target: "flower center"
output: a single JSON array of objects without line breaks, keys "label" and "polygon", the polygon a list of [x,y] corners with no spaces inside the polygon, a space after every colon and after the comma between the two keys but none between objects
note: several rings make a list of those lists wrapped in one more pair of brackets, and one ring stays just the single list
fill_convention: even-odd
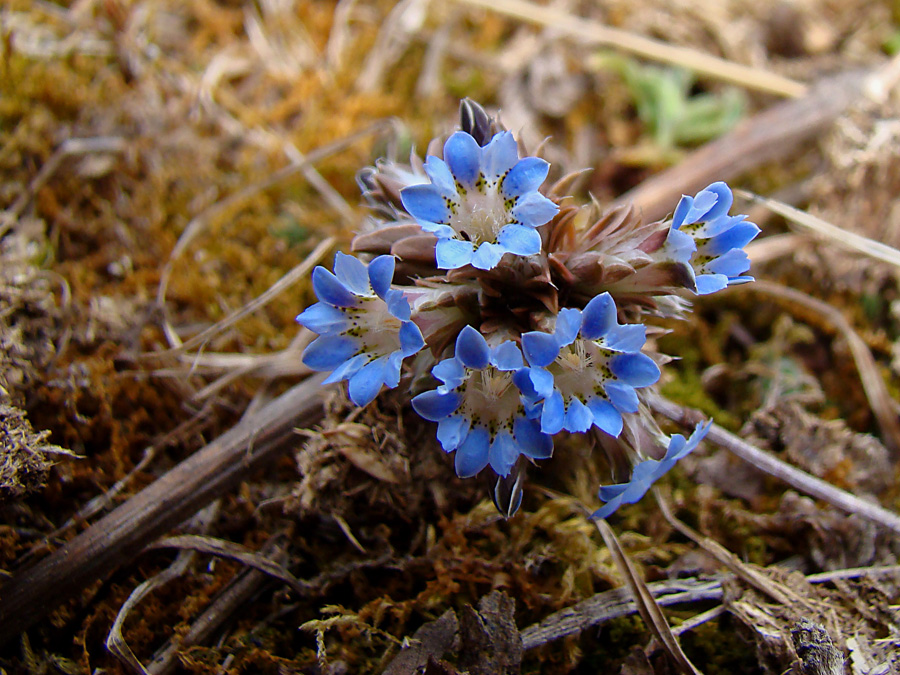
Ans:
[{"label": "flower center", "polygon": [[467,191],[461,195],[461,201],[460,205],[450,219],[450,224],[453,229],[475,244],[486,242],[494,243],[500,230],[512,220],[508,213],[503,200],[494,185],[486,184],[480,184],[475,188]]},{"label": "flower center", "polygon": [[517,387],[513,385],[511,372],[501,371],[492,366],[479,371],[469,370],[469,376],[458,390],[462,396],[462,402],[460,408],[473,426],[482,426],[487,428],[492,439],[501,431],[505,430],[512,434],[514,419],[524,413]]},{"label": "flower center", "polygon": [[574,397],[585,403],[590,399],[596,397],[607,398],[603,385],[607,381],[617,379],[608,366],[609,360],[615,353],[600,346],[594,341],[579,339],[570,345],[566,346],[548,369],[553,374],[555,383],[564,399],[568,400]]},{"label": "flower center", "polygon": [[361,352],[370,354],[374,358],[382,355],[389,354],[401,348],[399,336],[401,321],[390,313],[386,303],[381,298],[375,297],[369,298],[361,298],[358,307],[344,310],[351,322],[351,328],[346,332],[349,336],[358,338],[362,343]]}]

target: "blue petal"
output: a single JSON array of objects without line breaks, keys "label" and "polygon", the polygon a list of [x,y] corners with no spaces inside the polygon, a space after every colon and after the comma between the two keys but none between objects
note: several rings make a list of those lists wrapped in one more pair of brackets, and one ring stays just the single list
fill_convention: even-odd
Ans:
[{"label": "blue petal", "polygon": [[497,266],[506,251],[502,246],[488,242],[484,242],[475,251],[471,261],[472,266],[478,269],[485,270],[490,270]]},{"label": "blue petal", "polygon": [[687,215],[690,211],[693,205],[693,198],[683,194],[676,208],[673,217],[672,229],[678,230],[684,222]]},{"label": "blue petal", "polygon": [[524,397],[531,400],[542,398],[535,389],[531,381],[530,374],[531,369],[527,368],[524,368],[514,372],[512,378],[513,382],[521,392]]},{"label": "blue petal", "polygon": [[571,432],[582,433],[590,429],[593,424],[593,416],[590,410],[578,398],[571,398],[566,412],[564,428]]},{"label": "blue petal", "polygon": [[714,217],[709,215],[711,210],[718,205],[719,196],[715,191],[703,190],[696,195],[691,208],[686,217],[686,223],[693,224],[702,221],[710,220]]},{"label": "blue petal", "polygon": [[539,193],[533,192],[519,198],[511,212],[514,217],[520,224],[535,227],[545,224],[557,214],[559,207],[545,196]]},{"label": "blue petal", "polygon": [[682,435],[678,434],[672,435],[664,460],[669,460],[678,461],[695,450],[708,432],[712,422],[709,421],[705,423],[698,423],[695,428],[689,439],[685,439]]},{"label": "blue petal", "polygon": [[476,427],[471,429],[465,439],[456,451],[455,462],[455,467],[457,475],[462,478],[468,478],[478,474],[489,462],[489,433],[484,427]]},{"label": "blue petal", "polygon": [[441,393],[434,390],[430,390],[422,393],[413,398],[411,402],[414,409],[420,416],[427,420],[435,422],[439,421],[447,417],[457,410],[462,400],[461,396],[457,392]]},{"label": "blue petal", "polygon": [[710,221],[727,214],[733,203],[733,197],[731,189],[723,182],[719,181],[710,185],[701,192],[698,196],[697,201],[701,201],[701,194],[704,198],[708,194],[714,194],[716,198],[715,203],[706,210],[704,220]]},{"label": "blue petal", "polygon": [[533,255],[539,253],[541,249],[541,236],[534,228],[522,225],[512,224],[504,226],[498,234],[497,239],[498,243],[509,252],[518,255]]},{"label": "blue petal", "polygon": [[471,263],[474,253],[474,247],[472,243],[468,241],[463,241],[456,239],[441,239],[436,243],[435,251],[437,267],[441,269],[456,269]]},{"label": "blue petal", "polygon": [[548,371],[542,368],[528,368],[529,378],[536,393],[545,398],[551,396],[554,390],[555,384],[554,376]]},{"label": "blue petal", "polygon": [[446,162],[434,156],[427,156],[424,166],[425,172],[442,195],[452,199],[458,195],[454,178]]},{"label": "blue petal", "polygon": [[402,291],[395,289],[389,289],[385,295],[384,300],[390,314],[401,321],[409,321],[411,314],[411,310],[408,301]]},{"label": "blue petal", "polygon": [[475,329],[471,326],[467,326],[462,329],[458,336],[455,347],[455,358],[467,367],[478,370],[484,369],[489,364],[490,356],[490,350],[483,336]]},{"label": "blue petal", "polygon": [[562,395],[559,391],[555,390],[543,403],[543,407],[541,415],[541,431],[547,434],[554,435],[563,429],[565,420],[565,406]]},{"label": "blue petal", "polygon": [[618,437],[622,430],[623,426],[623,420],[621,414],[609,401],[599,398],[593,398],[588,401],[587,405],[593,417],[593,423],[604,432],[614,437]]},{"label": "blue petal", "polygon": [[608,502],[598,510],[591,514],[590,519],[595,520],[606,519],[620,507],[622,503],[622,499],[621,496]]},{"label": "blue petal", "polygon": [[701,275],[696,278],[697,290],[697,295],[707,295],[722,290],[728,286],[728,277],[721,275]]},{"label": "blue petal", "polygon": [[610,382],[605,385],[605,390],[611,402],[620,412],[627,413],[632,413],[637,412],[639,406],[639,402],[634,388],[626,384],[619,382]]},{"label": "blue petal", "polygon": [[628,352],[640,351],[646,340],[646,327],[641,324],[627,324],[623,325],[618,325],[611,329],[605,338],[606,346],[611,349],[619,351]]},{"label": "blue petal", "polygon": [[485,176],[494,182],[513,168],[518,160],[518,149],[517,144],[511,132],[506,131],[496,134],[488,144],[482,149],[482,170]]},{"label": "blue petal", "polygon": [[433,234],[440,239],[452,239],[458,236],[457,232],[449,225],[435,223],[419,220],[418,223],[422,229],[422,230]]},{"label": "blue petal", "polygon": [[533,459],[547,459],[552,456],[553,448],[553,444],[552,437],[541,432],[539,424],[535,421],[519,417],[514,421],[514,430],[515,438],[521,449],[522,454]]},{"label": "blue petal", "polygon": [[371,402],[377,395],[385,381],[385,372],[387,364],[387,359],[383,357],[374,360],[365,366],[349,379],[349,385],[348,389],[350,398],[357,406],[364,406]]},{"label": "blue petal", "polygon": [[340,365],[323,381],[323,384],[329,384],[343,380],[348,379],[354,375],[364,366],[372,360],[370,354],[357,354]]},{"label": "blue petal", "polygon": [[527,157],[515,164],[503,180],[501,187],[501,194],[505,197],[518,197],[538,189],[546,178],[549,171],[549,163],[542,159],[535,157]]},{"label": "blue petal", "polygon": [[740,276],[736,277],[728,277],[728,285],[736,285],[751,282],[755,280],[755,278],[751,276]]},{"label": "blue petal", "polygon": [[352,307],[357,306],[358,301],[358,297],[351,292],[335,275],[323,267],[317,266],[314,270],[312,275],[313,287],[315,293],[320,300],[336,307]]},{"label": "blue petal", "polygon": [[455,358],[450,358],[440,362],[433,367],[431,372],[433,376],[442,381],[445,386],[443,389],[448,390],[457,388],[466,378],[466,371],[463,365]]},{"label": "blue petal", "polygon": [[384,384],[387,388],[392,389],[398,386],[401,374],[401,366],[404,356],[399,350],[393,352],[386,357],[387,362],[384,373]]},{"label": "blue petal", "polygon": [[368,266],[368,279],[372,288],[378,296],[384,299],[392,284],[395,265],[395,259],[393,255],[383,255],[377,257],[370,262]]},{"label": "blue petal", "polygon": [[470,424],[468,418],[458,414],[444,418],[438,422],[437,437],[444,450],[448,452],[457,449],[464,439],[469,430]]},{"label": "blue petal", "polygon": [[361,296],[370,295],[369,275],[365,265],[360,260],[353,256],[338,252],[335,257],[334,270],[336,276],[344,285],[348,289],[356,295]]},{"label": "blue petal", "polygon": [[350,327],[350,323],[343,311],[325,303],[319,302],[309,307],[296,317],[296,321],[313,332],[322,335],[331,335],[341,332]]},{"label": "blue petal", "polygon": [[402,356],[407,357],[416,353],[424,347],[424,340],[421,331],[416,324],[410,321],[402,322],[399,332],[399,336]]},{"label": "blue petal", "polygon": [[554,333],[557,344],[561,347],[571,344],[575,340],[582,325],[582,312],[574,308],[564,308],[559,312],[554,329]]},{"label": "blue petal", "polygon": [[740,223],[745,220],[746,216],[740,215],[730,216],[726,214],[706,223],[694,232],[694,236],[699,239],[708,239],[720,236]]},{"label": "blue petal", "polygon": [[641,462],[636,465],[633,470],[630,483],[626,492],[625,498],[628,503],[634,503],[642,498],[651,485],[661,477],[675,463],[668,463],[664,464],[657,460],[649,459]]},{"label": "blue petal", "polygon": [[690,235],[682,231],[672,227],[667,234],[666,245],[667,254],[676,262],[687,263],[697,248],[694,238]]},{"label": "blue petal", "polygon": [[581,335],[587,339],[595,340],[605,335],[613,327],[617,325],[617,312],[614,300],[607,291],[591,299],[585,307],[582,313]]},{"label": "blue petal", "polygon": [[303,363],[313,370],[322,371],[333,370],[356,354],[359,350],[359,343],[356,339],[339,336],[326,336],[318,338],[306,347],[301,358]]},{"label": "blue petal", "polygon": [[524,363],[521,352],[514,342],[507,340],[491,350],[490,362],[498,369],[502,371],[510,371],[520,369],[524,367]]},{"label": "blue petal", "polygon": [[472,136],[464,132],[458,131],[451,135],[445,143],[444,148],[444,159],[447,163],[455,179],[465,187],[470,188],[474,187],[480,172],[481,148]]},{"label": "blue petal", "polygon": [[602,501],[611,501],[619,497],[623,496],[632,483],[630,481],[623,483],[599,487],[598,496]]},{"label": "blue petal", "polygon": [[489,455],[489,461],[494,471],[500,476],[507,476],[518,458],[520,452],[517,444],[509,432],[504,431],[497,434],[490,446]]},{"label": "blue petal", "polygon": [[656,363],[648,355],[639,352],[619,354],[613,357],[608,365],[614,374],[633,387],[645,387],[657,382],[660,376],[660,370]]},{"label": "blue petal", "polygon": [[525,355],[530,365],[544,368],[552,364],[559,354],[560,348],[556,336],[540,331],[532,331],[522,335],[522,347]]},{"label": "blue petal", "polygon": [[746,252],[740,249],[731,249],[720,257],[716,258],[705,265],[702,271],[717,274],[722,274],[730,277],[739,275],[747,271],[750,267],[750,263],[749,258]]},{"label": "blue petal", "polygon": [[705,252],[711,255],[720,255],[732,249],[738,248],[742,248],[755,238],[761,231],[759,227],[753,223],[748,221],[743,221],[719,235],[711,239],[705,247]]},{"label": "blue petal", "polygon": [[401,190],[400,195],[403,206],[408,213],[418,220],[434,223],[449,223],[451,214],[444,197],[437,188],[430,184],[407,186]]}]

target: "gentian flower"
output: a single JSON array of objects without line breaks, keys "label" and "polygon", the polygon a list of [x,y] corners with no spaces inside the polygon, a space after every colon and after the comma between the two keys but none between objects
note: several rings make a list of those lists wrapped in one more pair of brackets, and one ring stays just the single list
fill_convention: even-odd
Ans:
[{"label": "gentian flower", "polygon": [[313,288],[320,301],[308,308],[297,317],[298,323],[321,335],[304,350],[302,361],[313,370],[333,371],[324,383],[349,380],[349,398],[357,405],[363,406],[372,401],[384,385],[393,389],[399,382],[402,359],[417,353],[425,344],[420,330],[410,319],[410,306],[402,291],[391,288],[395,262],[392,255],[379,256],[366,265],[356,258],[339,252],[334,260],[335,275],[319,265],[312,274]]},{"label": "gentian flower", "polygon": [[745,219],[744,215],[730,216],[728,212],[733,202],[733,196],[729,187],[723,182],[716,182],[699,192],[695,197],[683,196],[676,207],[667,241],[667,249],[676,261],[689,262],[695,274],[698,295],[706,295],[723,289],[729,285],[752,281],[754,277],[742,276],[750,267],[750,261],[743,247],[760,233],[759,227]]},{"label": "gentian flower", "polygon": [[634,467],[631,479],[625,483],[600,487],[598,495],[600,500],[606,503],[591,515],[591,519],[605,519],[614,512],[623,504],[633,504],[640,500],[654,483],[666,473],[681,459],[693,451],[708,432],[711,422],[697,424],[694,431],[688,439],[679,433],[670,438],[664,457],[660,460],[647,459],[640,462]]},{"label": "gentian flower", "polygon": [[483,147],[468,133],[460,131],[450,136],[443,148],[444,160],[428,156],[423,169],[432,182],[422,185],[411,185],[401,191],[402,206],[418,221],[421,228],[438,236],[435,254],[438,269],[455,269],[470,264],[481,271],[495,268],[505,253],[527,256],[537,254],[541,247],[541,238],[536,228],[550,221],[559,210],[557,205],[537,191],[547,176],[550,164],[536,156],[519,159],[516,141],[509,131],[498,133]]},{"label": "gentian flower", "polygon": [[443,383],[435,389],[418,395],[412,401],[413,408],[427,420],[438,422],[437,437],[446,452],[456,451],[455,466],[457,474],[464,478],[476,475],[489,464],[498,476],[507,476],[521,453],[533,459],[546,459],[552,455],[552,439],[541,432],[538,422],[527,418],[520,392],[513,382],[513,373],[524,367],[522,355],[516,344],[508,340],[490,348],[484,337],[471,326],[466,326],[457,337],[454,357],[439,362],[432,370],[432,374]]},{"label": "gentian flower", "polygon": [[573,308],[563,309],[559,312],[553,334],[535,331],[522,334],[523,352],[531,367],[518,372],[514,378],[529,400],[536,404],[534,415],[539,411],[541,432],[552,435],[564,429],[571,432],[585,432],[594,425],[615,438],[620,434],[623,424],[622,413],[637,413],[639,402],[635,389],[655,384],[661,372],[655,362],[640,351],[645,341],[645,327],[640,324],[619,325],[615,302],[608,292],[592,298],[582,311]]},{"label": "gentian flower", "polygon": [[[635,469],[629,482],[600,488],[603,505],[592,517],[605,518],[624,503],[634,503],[682,457],[695,449],[710,425],[699,425],[689,437],[664,435],[655,425],[647,396],[667,358],[646,346],[645,317],[683,318],[692,307],[685,290],[702,296],[752,279],[745,247],[760,231],[743,216],[729,216],[734,196],[721,181],[680,200],[670,221],[646,222],[640,210],[625,205],[607,210],[597,202],[580,205],[564,199],[578,173],[571,173],[546,186],[549,163],[535,156],[521,157],[515,137],[475,102],[467,100],[460,106],[460,131],[431,143],[425,161],[412,154],[408,163],[385,159],[357,175],[371,213],[350,244],[353,251],[374,258],[368,265],[351,256],[337,254],[333,274],[319,266],[312,275],[319,302],[302,313],[297,321],[320,335],[304,352],[303,361],[314,370],[333,370],[325,382],[349,381],[349,398],[360,406],[372,401],[383,386],[397,387],[406,357],[416,355],[406,367],[418,392],[429,371],[437,382],[411,400],[420,416],[437,424],[437,440],[454,458],[457,475],[470,478],[489,466],[496,475],[492,496],[501,514],[510,517],[520,505],[527,461],[550,458],[555,433],[598,430],[597,438],[616,464],[627,458]],[[650,436],[658,443],[660,459],[648,459],[635,439]]]}]

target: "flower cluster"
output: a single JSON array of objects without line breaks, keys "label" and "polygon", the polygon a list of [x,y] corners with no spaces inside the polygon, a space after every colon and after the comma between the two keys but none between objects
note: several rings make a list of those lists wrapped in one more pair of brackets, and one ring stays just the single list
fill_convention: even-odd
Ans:
[{"label": "flower cluster", "polygon": [[413,409],[424,419],[436,423],[437,441],[454,456],[457,475],[469,478],[489,468],[497,476],[493,496],[500,511],[510,516],[519,506],[525,467],[552,456],[556,434],[591,432],[617,465],[625,456],[633,466],[629,481],[599,488],[603,505],[592,517],[605,519],[623,503],[634,503],[680,459],[697,447],[710,426],[699,424],[689,438],[661,433],[646,403],[666,358],[647,347],[647,329],[657,317],[679,317],[690,309],[689,298],[752,280],[744,247],[760,230],[743,216],[731,216],[732,193],[725,183],[716,183],[678,203],[670,220],[647,224],[630,208],[601,213],[595,203],[579,207],[563,196],[571,175],[547,186],[550,164],[530,154],[478,105],[466,100],[461,107],[461,127],[442,144],[433,143],[424,162],[414,155],[407,166],[387,161],[360,173],[359,182],[374,213],[351,244],[358,257],[337,253],[333,273],[319,266],[313,273],[313,287],[319,301],[297,317],[299,322],[320,336],[304,351],[303,360],[310,368],[331,372],[327,382],[348,380],[350,400],[364,406],[384,387],[395,388],[405,376]]}]

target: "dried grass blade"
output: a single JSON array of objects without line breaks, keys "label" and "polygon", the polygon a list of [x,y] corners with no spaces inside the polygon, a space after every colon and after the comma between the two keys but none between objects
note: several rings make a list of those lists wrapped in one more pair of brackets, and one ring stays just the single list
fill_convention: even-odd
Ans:
[{"label": "dried grass blade", "polygon": [[[177,655],[179,651],[204,642],[245,603],[256,593],[266,579],[266,575],[256,568],[241,570],[200,616],[195,619],[188,632],[179,638],[172,638],[158,651],[148,666],[149,675],[168,675],[176,670],[179,666]],[[268,540],[259,552],[266,556],[273,556],[277,562],[286,557],[285,552],[277,546],[277,541],[281,537],[277,535]]]},{"label": "dried grass blade", "polygon": [[731,83],[741,87],[788,97],[798,97],[803,95],[808,87],[804,84],[762,69],[749,67],[694,50],[669,44],[608,26],[592,20],[570,14],[554,8],[541,6],[519,0],[456,0],[463,4],[496,12],[558,31],[596,46],[609,46],[650,59],[683,67],[709,77]]},{"label": "dried grass blade", "polygon": [[719,543],[702,535],[679,520],[672,514],[667,502],[662,496],[659,488],[654,488],[653,492],[665,520],[680,533],[695,543],[708,554],[744,581],[782,605],[789,606],[795,602],[803,602],[802,598],[762,574],[755,568],[743,562]]},{"label": "dried grass blade", "polygon": [[609,550],[618,569],[632,593],[639,612],[644,622],[675,663],[681,672],[691,675],[700,675],[700,671],[694,666],[683,652],[660,607],[622,548],[615,533],[603,519],[594,521]]},{"label": "dried grass blade", "polygon": [[742,189],[735,189],[735,194],[750,201],[764,205],[773,212],[785,218],[791,224],[803,231],[814,235],[836,245],[882,261],[900,268],[900,251],[893,247],[837,226],[813,215],[777,200],[759,195]]},{"label": "dried grass blade", "polygon": [[310,590],[308,584],[299,580],[281,565],[261,555],[235,543],[212,537],[195,535],[180,535],[161,539],[149,545],[146,549],[171,548],[186,549],[232,559],[259,570],[284,582],[300,594],[305,594]]},{"label": "dried grass blade", "polygon": [[895,460],[900,459],[900,424],[898,420],[895,403],[888,391],[869,348],[849,322],[838,309],[818,299],[794,289],[770,281],[759,281],[745,287],[749,290],[785,300],[817,314],[841,334],[847,342],[858,371],[865,393],[882,434],[885,445],[890,449]]},{"label": "dried grass blade", "polygon": [[[314,165],[318,161],[347,148],[368,136],[381,133],[390,127],[388,122],[378,122],[360,131],[311,151],[307,153],[302,161],[291,164],[276,171],[266,179],[242,189],[208,208],[193,218],[186,226],[162,270],[156,300],[157,304],[163,311],[165,316],[165,300],[175,261],[182,255],[190,244],[210,223],[236,208],[257,194],[273,187]],[[163,322],[168,341],[174,349],[182,344],[167,318]]]},{"label": "dried grass blade", "polygon": [[170,566],[158,574],[140,584],[129,596],[120,609],[106,639],[106,648],[121,661],[139,675],[151,675],[130,648],[127,643],[122,632],[124,623],[131,611],[137,607],[141,600],[154,590],[177,578],[186,572],[194,556],[191,551],[182,551]]},{"label": "dried grass blade", "polygon": [[[900,534],[900,516],[882,507],[859,498],[803,471],[787,463],[734,435],[716,424],[712,424],[707,435],[707,440],[720,446],[762,471],[782,480],[799,491],[822,500],[850,513],[855,513],[890,529]],[[696,421],[705,417],[698,411],[683,407],[671,401],[658,397],[649,399],[652,410],[692,429]]]}]

